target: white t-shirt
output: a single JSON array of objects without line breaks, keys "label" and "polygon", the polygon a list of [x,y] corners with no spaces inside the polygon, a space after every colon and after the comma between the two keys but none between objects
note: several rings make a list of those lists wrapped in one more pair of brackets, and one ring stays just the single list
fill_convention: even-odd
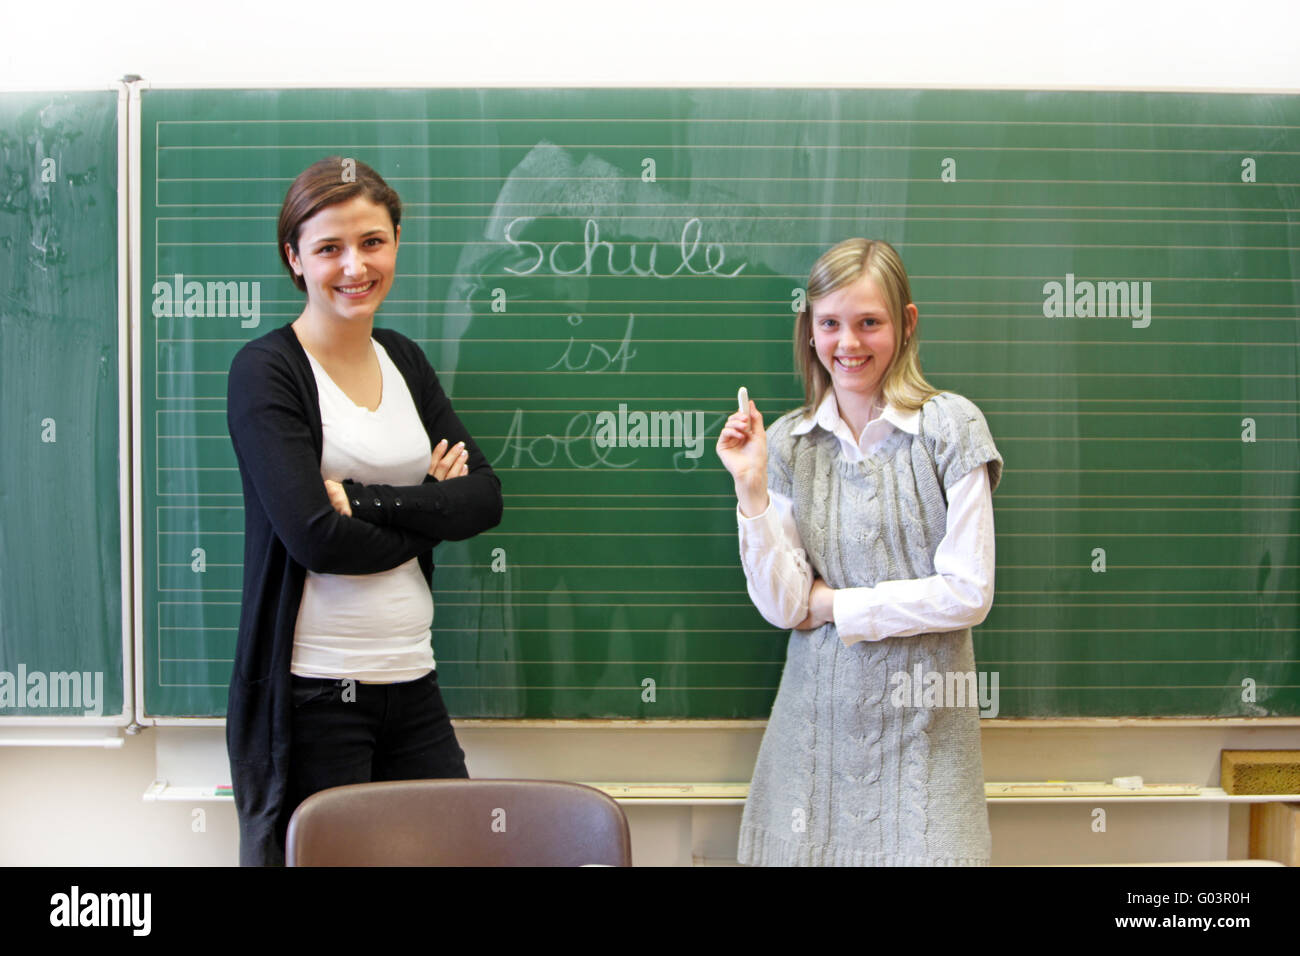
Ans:
[{"label": "white t-shirt", "polygon": [[[291,673],[304,677],[349,678],[371,682],[413,681],[435,668],[431,644],[433,599],[416,557],[389,571],[366,575],[341,575],[307,572],[295,633]],[[379,342],[371,340],[382,370],[381,402],[374,412],[352,402],[315,359],[308,355],[317,383],[323,431],[321,479],[399,486],[421,484],[428,470],[432,447],[403,377]]]}]

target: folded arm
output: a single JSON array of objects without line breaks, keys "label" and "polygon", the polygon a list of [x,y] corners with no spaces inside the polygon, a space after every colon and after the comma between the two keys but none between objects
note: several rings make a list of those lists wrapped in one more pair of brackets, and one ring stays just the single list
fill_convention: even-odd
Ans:
[{"label": "folded arm", "polygon": [[[935,574],[923,578],[880,582],[877,586],[833,590],[833,620],[840,638],[847,645],[893,637],[956,630],[981,624],[991,607],[994,590],[995,552],[991,492],[986,468],[978,466],[951,486],[945,534],[934,555]],[[766,512],[754,518],[739,517],[742,559],[750,595],[763,617],[776,627],[795,628],[809,619],[809,595],[815,580],[794,520],[790,499],[770,491],[771,504]]]},{"label": "folded arm", "polygon": [[995,550],[992,499],[987,469],[981,464],[953,484],[949,490],[945,535],[934,555],[935,574],[919,579],[883,581],[873,587],[839,589],[834,592],[834,619],[839,636],[845,644],[926,633],[958,630],[982,623],[992,606],[994,591]]},{"label": "folded arm", "polygon": [[381,527],[401,528],[437,540],[464,540],[499,524],[502,514],[502,493],[499,479],[457,416],[426,359],[423,371],[427,385],[422,391],[421,415],[434,442],[445,438],[450,449],[462,441],[468,454],[467,474],[439,481],[427,474],[422,484],[406,486],[367,485],[345,480],[343,487],[354,517]]},{"label": "folded arm", "polygon": [[271,352],[244,349],[235,358],[228,379],[227,423],[238,461],[256,501],[246,501],[246,507],[260,507],[295,562],[316,573],[367,574],[389,570],[432,548],[434,541],[422,534],[398,528],[383,528],[339,515],[331,505],[320,474],[320,462],[301,397],[287,366]]}]

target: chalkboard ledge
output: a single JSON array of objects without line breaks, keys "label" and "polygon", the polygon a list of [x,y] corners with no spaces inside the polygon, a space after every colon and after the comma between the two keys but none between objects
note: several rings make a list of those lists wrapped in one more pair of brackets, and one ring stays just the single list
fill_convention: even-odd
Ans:
[{"label": "chalkboard ledge", "polygon": [[[584,784],[603,791],[624,805],[683,806],[743,806],[750,786],[747,782],[715,783],[620,783],[594,782]],[[163,780],[155,780],[142,796],[145,802],[233,802],[233,795],[228,785],[200,786],[186,786],[172,785]]]},{"label": "chalkboard ledge", "polygon": [[[982,730],[1035,729],[1073,729],[1138,727],[1149,728],[1240,727],[1300,727],[1300,716],[1290,717],[1062,717],[982,718],[980,724]],[[459,729],[522,729],[621,730],[634,729],[669,730],[740,730],[765,729],[767,719],[565,719],[453,718],[453,725]]]},{"label": "chalkboard ledge", "polygon": [[1010,729],[1112,728],[1133,727],[1151,728],[1240,727],[1260,728],[1265,727],[1300,727],[1300,716],[1290,717],[1092,717],[1070,718],[981,718],[981,729],[1005,730]]},{"label": "chalkboard ledge", "polygon": [[43,724],[0,724],[0,747],[88,747],[106,749],[121,749],[124,742],[120,724],[108,725],[88,725],[83,722],[75,724],[68,723],[57,725]]},{"label": "chalkboard ledge", "polygon": [[[1199,787],[1195,793],[1168,795],[1153,786],[1151,794],[1138,791],[1117,792],[1113,794],[1065,795],[1046,793],[1007,795],[1002,791],[1009,784],[989,782],[984,785],[989,805],[1092,803],[1122,801],[1127,803],[1240,804],[1286,803],[1300,800],[1300,795],[1292,794],[1259,795],[1255,794],[1229,795],[1221,787]],[[750,784],[743,782],[715,783],[631,783],[585,782],[587,786],[602,790],[623,805],[662,806],[743,806]],[[229,786],[175,786],[157,779],[142,796],[146,802],[211,802],[234,803]]]},{"label": "chalkboard ledge", "polygon": [[527,719],[505,718],[452,718],[453,725],[459,729],[561,729],[584,730],[612,729],[616,730],[639,729],[664,730],[733,730],[764,729],[767,724],[767,719],[603,719]]}]

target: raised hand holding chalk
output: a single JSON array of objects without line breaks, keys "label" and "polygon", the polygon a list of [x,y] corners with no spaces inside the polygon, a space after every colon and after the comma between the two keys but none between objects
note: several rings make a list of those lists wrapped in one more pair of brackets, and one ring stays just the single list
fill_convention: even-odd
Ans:
[{"label": "raised hand holding chalk", "polygon": [[746,388],[742,386],[738,392],[738,410],[729,417],[721,430],[716,448],[719,458],[735,480],[737,497],[743,514],[753,517],[767,508],[766,474],[767,444],[763,420],[754,402],[750,399]]}]

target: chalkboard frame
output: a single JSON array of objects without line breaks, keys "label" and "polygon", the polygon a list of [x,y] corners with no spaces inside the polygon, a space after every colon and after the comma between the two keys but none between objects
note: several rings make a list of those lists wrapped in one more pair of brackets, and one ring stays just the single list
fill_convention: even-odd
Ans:
[{"label": "chalkboard frame", "polygon": [[[1165,725],[1174,724],[1239,723],[1243,721],[1259,725],[1300,724],[1300,717],[1266,717],[1252,718],[1233,715],[1223,716],[1152,717],[1135,715],[1131,716],[1060,717],[1048,716],[1037,717],[993,718],[993,722],[1011,724],[1117,724],[1128,725],[1137,722]],[[721,724],[743,726],[756,722],[750,718],[721,719],[713,718],[696,720],[677,718],[650,720],[629,717],[620,719],[600,718],[579,719],[531,718],[468,718],[456,722],[476,726],[586,726],[599,725],[632,726],[648,722],[657,726],[715,726]],[[248,90],[328,89],[318,84],[280,84],[264,86],[244,84],[194,85],[188,86],[165,86],[158,89]],[[194,718],[158,716],[144,716],[143,686],[136,689],[139,695],[138,708],[142,721],[160,724],[177,724],[191,726],[205,725],[220,726],[225,724],[223,718],[205,717]],[[1130,90],[1106,89],[1053,90],[1049,92],[1150,93],[1212,93],[1208,91],[1134,89]],[[358,83],[347,85],[346,90],[380,90],[396,88],[384,83]],[[442,85],[419,86],[411,84],[402,84],[401,89],[450,89]],[[138,177],[140,170],[138,163],[139,143],[138,138],[135,142],[133,172]],[[138,267],[139,245],[133,247],[136,283],[139,281]],[[894,89],[890,87],[865,86],[853,88],[865,90]],[[1221,91],[1231,94],[1248,94],[1256,91]],[[1024,88],[1023,92],[1048,92],[1034,88]],[[138,196],[139,183],[137,179],[132,196]],[[133,216],[139,217],[141,210],[136,206],[132,211]],[[140,235],[137,230],[133,235],[133,240],[138,243]],[[1269,93],[1290,92],[1269,90],[1256,92]],[[586,90],[594,87],[571,87],[577,90]],[[672,88],[672,83],[653,88]],[[138,416],[138,405],[133,407],[133,415]],[[138,339],[133,339],[133,345],[139,347]],[[138,652],[143,653],[143,645],[137,647]],[[950,87],[933,87],[947,91]],[[1007,88],[1006,93],[1020,90]],[[138,549],[134,559],[140,560]],[[139,114],[137,109],[135,116],[138,124]],[[137,629],[141,624],[137,615]],[[136,451],[138,468],[138,442]],[[680,84],[692,88],[692,84]],[[132,355],[138,358],[138,350]],[[133,101],[138,105],[138,98]]]}]

